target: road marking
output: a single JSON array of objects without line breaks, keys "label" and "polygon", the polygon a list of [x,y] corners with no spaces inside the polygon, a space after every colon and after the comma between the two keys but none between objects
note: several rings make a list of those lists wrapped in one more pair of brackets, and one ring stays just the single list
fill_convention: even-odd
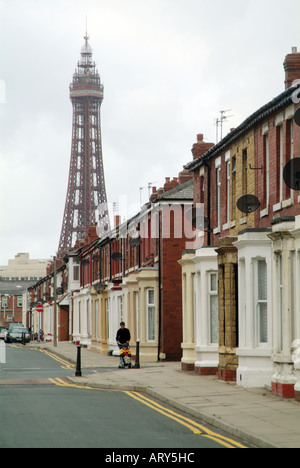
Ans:
[{"label": "road marking", "polygon": [[214,432],[202,425],[165,407],[144,396],[139,393],[135,392],[125,392],[130,396],[135,399],[157,411],[160,412],[173,419],[172,415],[176,415],[176,418],[179,419],[180,424],[192,426],[195,434],[194,429],[197,428],[199,432],[198,433],[205,437],[209,438],[229,448],[246,448],[245,446],[231,439],[221,435]]},{"label": "road marking", "polygon": [[246,448],[245,446],[234,440],[219,434],[198,423],[193,420],[171,410],[161,405],[149,398],[137,392],[108,389],[104,389],[86,386],[78,384],[69,383],[60,378],[54,378],[56,379],[49,378],[49,381],[58,386],[73,388],[86,389],[102,391],[119,391],[123,393],[165,416],[188,428],[190,430],[196,435],[208,438],[228,448]]},{"label": "road marking", "polygon": [[99,388],[86,386],[86,385],[71,383],[69,383],[59,378],[49,378],[48,380],[52,382],[54,384],[58,386],[82,389],[102,391],[116,392],[120,392],[122,390],[109,389]]},{"label": "road marking", "polygon": [[[70,363],[70,362],[56,355],[45,349],[41,349],[33,347],[29,347],[25,348],[28,349],[41,352],[42,353],[47,355],[61,364],[62,364],[61,368],[67,370],[74,369],[75,367],[75,365]],[[24,349],[24,347],[19,345],[10,345],[10,347],[21,349]]]},{"label": "road marking", "polygon": [[69,370],[75,368],[75,365],[56,355],[44,349],[32,348],[29,349],[40,351],[42,353],[47,355],[61,364],[62,364],[61,368]]},{"label": "road marking", "polygon": [[[138,394],[134,392],[125,391],[126,394],[158,412],[171,419],[172,419],[191,430],[195,435],[200,435],[201,431],[193,425],[190,424],[186,422],[188,418],[181,418],[180,415],[179,415],[172,411],[168,411],[165,407],[164,409],[161,405],[155,405],[148,402],[139,397],[139,394]],[[185,419],[186,421],[182,420]]]}]

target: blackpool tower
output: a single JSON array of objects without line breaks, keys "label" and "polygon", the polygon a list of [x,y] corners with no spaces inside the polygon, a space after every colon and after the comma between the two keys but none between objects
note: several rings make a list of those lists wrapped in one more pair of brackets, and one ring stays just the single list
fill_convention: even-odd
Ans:
[{"label": "blackpool tower", "polygon": [[85,42],[81,50],[81,56],[74,74],[72,83],[70,85],[70,97],[73,109],[71,155],[68,185],[61,234],[57,253],[63,253],[74,246],[75,242],[84,238],[91,224],[97,224],[97,232],[100,237],[110,230],[103,164],[101,136],[100,108],[103,100],[103,86],[93,58],[88,35],[84,37]]}]

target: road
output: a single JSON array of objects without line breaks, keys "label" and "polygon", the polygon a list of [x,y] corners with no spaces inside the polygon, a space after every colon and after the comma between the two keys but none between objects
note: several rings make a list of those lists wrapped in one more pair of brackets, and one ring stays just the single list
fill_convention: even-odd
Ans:
[{"label": "road", "polygon": [[[232,448],[241,447],[238,441],[233,440],[230,435],[218,432],[185,415],[139,393],[93,389],[74,385],[66,379],[75,372],[74,366],[46,351],[31,349],[29,344],[25,347],[9,345],[6,350],[7,359],[5,364],[0,364],[0,448],[77,448],[134,449],[143,448],[152,450],[166,448],[178,450],[208,448]],[[117,453],[113,451],[111,456],[116,457]],[[90,372],[106,371],[98,369]]]}]

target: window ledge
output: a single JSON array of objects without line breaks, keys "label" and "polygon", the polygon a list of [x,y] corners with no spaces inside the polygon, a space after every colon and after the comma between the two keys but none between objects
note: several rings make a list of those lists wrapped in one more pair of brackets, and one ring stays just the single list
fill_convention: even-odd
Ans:
[{"label": "window ledge", "polygon": [[218,227],[213,230],[213,234],[219,234],[221,232],[221,228],[219,227]]},{"label": "window ledge", "polygon": [[261,218],[267,216],[268,216],[269,212],[268,208],[263,209],[265,210],[260,211],[260,216]]},{"label": "window ledge", "polygon": [[282,201],[282,208],[286,208],[292,206],[293,204],[293,200],[294,199],[290,198],[289,199]]},{"label": "window ledge", "polygon": [[273,206],[273,212],[276,212],[282,209],[282,202],[280,202],[274,205]]}]

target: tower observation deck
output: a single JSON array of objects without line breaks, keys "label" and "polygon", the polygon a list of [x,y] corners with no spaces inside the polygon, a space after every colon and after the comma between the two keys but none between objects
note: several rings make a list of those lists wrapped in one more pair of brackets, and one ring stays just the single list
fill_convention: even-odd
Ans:
[{"label": "tower observation deck", "polygon": [[103,100],[103,93],[104,89],[92,55],[92,50],[88,42],[89,38],[86,33],[84,45],[81,50],[81,55],[70,86],[70,97],[73,109],[71,153],[68,184],[63,220],[58,249],[58,253],[62,253],[73,247],[76,241],[83,239],[91,224],[98,224],[98,234],[102,237],[110,228],[103,164],[101,134],[100,108]]}]

